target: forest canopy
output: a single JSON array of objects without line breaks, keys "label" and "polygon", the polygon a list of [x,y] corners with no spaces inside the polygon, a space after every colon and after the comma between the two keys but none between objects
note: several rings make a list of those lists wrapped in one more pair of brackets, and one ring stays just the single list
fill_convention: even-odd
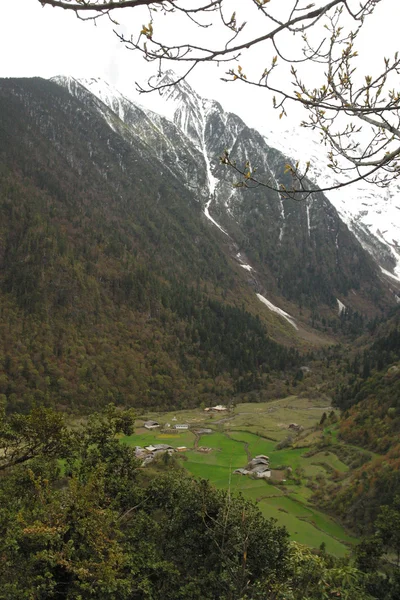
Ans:
[{"label": "forest canopy", "polygon": [[[363,574],[355,567],[288,541],[288,533],[272,519],[264,519],[255,505],[229,493],[216,490],[206,481],[197,481],[185,475],[183,470],[172,458],[167,469],[163,461],[151,471],[141,469],[133,448],[119,442],[116,432],[130,432],[134,417],[131,412],[118,412],[110,405],[101,414],[93,415],[85,425],[71,431],[48,411],[47,418],[69,443],[60,444],[57,454],[41,445],[29,461],[8,465],[0,481],[0,598],[42,600],[56,598],[77,599],[96,598],[103,600],[174,600],[178,598],[196,600],[259,600],[263,599],[320,600],[339,597],[351,600],[366,600],[370,597],[363,584]],[[22,417],[18,422],[1,414],[0,448],[6,447],[9,436],[40,426],[38,415]]]}]

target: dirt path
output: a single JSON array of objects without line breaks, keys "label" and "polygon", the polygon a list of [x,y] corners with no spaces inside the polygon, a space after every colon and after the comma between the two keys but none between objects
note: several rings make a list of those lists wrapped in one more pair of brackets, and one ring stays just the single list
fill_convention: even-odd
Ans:
[{"label": "dirt path", "polygon": [[232,416],[228,417],[214,421],[213,420],[212,424],[218,424],[226,422],[231,420],[237,416],[239,415],[230,415]]}]

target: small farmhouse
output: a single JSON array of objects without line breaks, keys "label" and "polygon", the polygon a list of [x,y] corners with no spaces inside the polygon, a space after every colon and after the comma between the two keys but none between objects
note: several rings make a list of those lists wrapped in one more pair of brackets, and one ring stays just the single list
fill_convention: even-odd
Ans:
[{"label": "small farmhouse", "polygon": [[301,432],[303,429],[304,428],[300,425],[296,423],[290,423],[287,428],[293,431]]},{"label": "small farmhouse", "polygon": [[153,445],[149,445],[144,448],[136,445],[135,452],[135,457],[142,461],[141,466],[143,467],[151,462],[158,456],[165,453],[170,454],[174,453],[175,449],[171,446],[167,444],[157,444]]},{"label": "small farmhouse", "polygon": [[203,409],[207,412],[211,411],[214,412],[224,412],[228,410],[226,406],[222,405],[218,405],[208,408]]},{"label": "small farmhouse", "polygon": [[259,465],[269,466],[269,460],[267,460],[263,458],[258,458],[256,457],[249,462],[249,469],[251,466],[251,468],[255,467]]},{"label": "small farmhouse", "polygon": [[270,466],[262,465],[256,465],[251,471],[251,473],[255,475],[258,478],[270,478],[271,476],[271,471],[269,467]]},{"label": "small farmhouse", "polygon": [[175,424],[174,427],[175,430],[187,430],[189,427],[189,425],[187,424]]},{"label": "small farmhouse", "polygon": [[262,455],[258,455],[250,461],[246,467],[235,470],[234,473],[245,475],[251,475],[258,478],[271,478],[271,472],[269,464],[269,457]]},{"label": "small farmhouse", "polygon": [[159,423],[155,421],[149,420],[144,423],[144,427],[147,429],[151,430],[152,429],[159,428],[160,426],[160,424]]},{"label": "small farmhouse", "polygon": [[[175,449],[171,446],[167,444],[155,444],[155,445],[151,447],[154,449],[152,450],[157,452],[162,451],[174,450]],[[147,446],[146,448],[148,448]]]}]

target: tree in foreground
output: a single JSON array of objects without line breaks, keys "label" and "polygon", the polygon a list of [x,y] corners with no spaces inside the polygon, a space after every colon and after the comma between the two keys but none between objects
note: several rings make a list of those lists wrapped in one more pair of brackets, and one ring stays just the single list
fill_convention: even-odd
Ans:
[{"label": "tree in foreground", "polygon": [[[400,61],[397,51],[393,57],[383,57],[380,72],[357,74],[356,67],[364,68],[362,50],[359,57],[359,40],[363,28],[383,0],[319,0],[311,4],[306,0],[291,0],[283,3],[277,0],[154,0],[38,0],[42,4],[74,11],[80,19],[109,18],[119,39],[127,48],[141,53],[147,62],[155,62],[155,72],[159,75],[171,64],[180,63],[182,70],[173,82],[151,79],[147,88],[139,87],[142,93],[177,84],[202,63],[217,63],[226,67],[225,81],[264,89],[281,117],[287,114],[291,103],[302,105],[307,114],[301,125],[319,131],[330,161],[329,168],[342,179],[332,186],[317,188],[323,191],[333,190],[363,179],[383,187],[400,176],[400,93],[396,86],[400,68]],[[287,171],[292,179],[292,185],[277,188],[284,195],[300,198],[314,189],[306,178],[310,165],[287,164]],[[249,187],[262,185],[276,190],[276,184],[267,180],[259,181],[249,158],[244,165],[237,165],[228,151],[220,159],[235,169],[241,176],[239,185]],[[121,33],[116,19],[123,8],[137,18],[137,28],[128,35]]]},{"label": "tree in foreground", "polygon": [[[340,597],[350,600],[369,600],[363,585],[361,572],[328,556],[289,542],[287,531],[272,519],[265,519],[256,506],[240,497],[215,489],[206,481],[196,481],[176,465],[171,469],[162,462],[151,469],[142,469],[136,459],[133,447],[120,442],[117,433],[131,433],[133,414],[108,407],[102,414],[93,416],[87,425],[70,433],[68,451],[60,445],[61,461],[54,450],[42,444],[33,457],[22,462],[9,464],[0,475],[0,599],[9,600],[50,600],[61,598],[73,600],[221,600],[325,600]],[[31,419],[30,423],[40,429],[40,421]]]}]

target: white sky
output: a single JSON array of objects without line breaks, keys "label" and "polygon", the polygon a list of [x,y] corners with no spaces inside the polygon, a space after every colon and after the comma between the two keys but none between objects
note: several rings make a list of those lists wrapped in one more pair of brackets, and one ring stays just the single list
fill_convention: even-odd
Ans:
[{"label": "white sky", "polygon": [[[59,74],[68,74],[77,77],[100,76],[130,97],[134,96],[134,81],[144,82],[155,72],[156,64],[146,64],[142,57],[133,52],[126,50],[113,33],[113,26],[105,17],[96,23],[79,21],[73,13],[49,7],[42,8],[38,0],[2,0],[0,28],[0,77],[42,76],[46,78]],[[204,65],[188,82],[203,96],[219,100],[225,108],[240,115],[250,125],[265,130],[288,126],[289,122],[284,119],[279,122],[277,113],[271,110],[271,101],[264,92],[240,83],[227,84],[218,80],[226,71],[225,66]],[[396,49],[400,49],[400,38],[398,34],[400,19],[400,0],[381,0],[373,17],[368,21],[363,32],[362,44],[364,72],[369,73],[376,64],[382,64],[383,55],[393,54]],[[114,16],[120,23],[125,34],[138,31],[143,22],[148,22],[145,15],[126,11],[114,11]],[[242,10],[243,18],[248,17],[244,12],[250,5],[244,0],[233,0]],[[175,38],[179,37],[179,22],[175,21],[175,29],[168,29]],[[254,63],[258,65],[263,52],[259,50],[253,54]],[[142,95],[139,99],[140,104],[148,104],[147,96]],[[284,7],[283,0],[272,0],[271,5],[277,1]],[[247,35],[253,34],[248,23]],[[267,65],[259,63],[261,71]]]}]

